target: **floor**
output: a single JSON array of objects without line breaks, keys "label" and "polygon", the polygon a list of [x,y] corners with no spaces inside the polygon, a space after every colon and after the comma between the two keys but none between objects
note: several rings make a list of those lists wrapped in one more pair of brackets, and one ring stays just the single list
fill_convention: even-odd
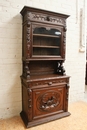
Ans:
[{"label": "floor", "polygon": [[[45,123],[45,124],[30,128],[28,129],[31,130],[87,130],[87,103],[82,101],[81,103],[81,101],[79,102],[73,103],[69,105],[69,112],[72,114],[68,117],[57,120],[47,123]],[[19,116],[18,116],[4,120],[0,120],[0,130],[26,130],[25,126],[24,125],[24,124]]]},{"label": "floor", "polygon": [[[36,126],[37,127],[27,128],[30,130],[87,130],[87,91],[85,93],[85,101],[81,101],[69,104],[69,112],[72,114],[68,117],[57,120],[51,122]],[[4,120],[0,120],[0,130],[26,130],[26,128],[21,118],[19,117],[21,116],[15,116],[15,117]],[[87,86],[86,89],[87,90]]]}]

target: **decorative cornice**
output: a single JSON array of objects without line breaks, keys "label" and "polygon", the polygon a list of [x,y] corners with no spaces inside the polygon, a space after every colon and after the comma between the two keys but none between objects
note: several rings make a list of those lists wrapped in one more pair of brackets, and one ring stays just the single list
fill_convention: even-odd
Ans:
[{"label": "decorative cornice", "polygon": [[38,13],[30,12],[28,13],[27,14],[27,20],[33,20],[46,22],[57,23],[55,24],[65,25],[66,23],[65,19],[63,18],[56,17],[50,16],[46,16],[48,15]]}]

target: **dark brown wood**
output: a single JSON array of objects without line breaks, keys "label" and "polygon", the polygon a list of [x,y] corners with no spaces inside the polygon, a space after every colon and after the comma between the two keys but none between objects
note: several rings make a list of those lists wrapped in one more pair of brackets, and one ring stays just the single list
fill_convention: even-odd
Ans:
[{"label": "dark brown wood", "polygon": [[44,10],[33,8],[25,6],[22,10],[21,13],[23,17],[23,24],[22,29],[23,27],[22,40],[22,52],[23,68],[23,72],[21,77],[22,87],[22,111],[20,114],[27,128],[30,127],[40,124],[67,116],[71,115],[68,111],[68,104],[69,84],[69,76],[66,76],[65,70],[63,64],[65,57],[66,34],[66,19],[68,15],[56,13],[57,12],[52,12]]}]

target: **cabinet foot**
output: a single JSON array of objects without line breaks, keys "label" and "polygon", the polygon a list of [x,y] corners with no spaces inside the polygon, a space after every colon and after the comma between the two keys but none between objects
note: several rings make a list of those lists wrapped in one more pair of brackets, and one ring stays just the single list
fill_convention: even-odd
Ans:
[{"label": "cabinet foot", "polygon": [[32,120],[32,122],[29,122],[26,117],[25,113],[22,111],[20,114],[23,121],[26,127],[29,128],[33,126],[40,125],[44,123],[48,123],[47,122],[55,120],[66,117],[66,116],[70,116],[71,114],[69,112],[65,112],[58,114],[50,116],[50,117],[51,118],[47,117],[40,119],[36,120]]}]

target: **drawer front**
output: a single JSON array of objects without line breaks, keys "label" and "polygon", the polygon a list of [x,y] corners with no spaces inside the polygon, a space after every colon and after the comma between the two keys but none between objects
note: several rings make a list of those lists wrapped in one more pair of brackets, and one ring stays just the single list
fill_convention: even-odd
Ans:
[{"label": "drawer front", "polygon": [[64,97],[65,93],[65,85],[61,85],[59,86],[54,87],[39,89],[34,89],[33,92],[33,119],[35,119],[45,117],[49,115],[51,115],[59,113],[64,112],[64,101],[65,103],[64,99],[65,95]]},{"label": "drawer front", "polygon": [[56,85],[57,84],[62,85],[60,84],[65,84],[69,83],[69,78],[66,78],[62,79],[55,79],[51,80],[53,79],[49,80],[51,79],[47,80],[47,79],[42,81],[38,81],[32,82],[28,84],[29,87],[36,88],[48,87],[52,86],[51,87]]}]

